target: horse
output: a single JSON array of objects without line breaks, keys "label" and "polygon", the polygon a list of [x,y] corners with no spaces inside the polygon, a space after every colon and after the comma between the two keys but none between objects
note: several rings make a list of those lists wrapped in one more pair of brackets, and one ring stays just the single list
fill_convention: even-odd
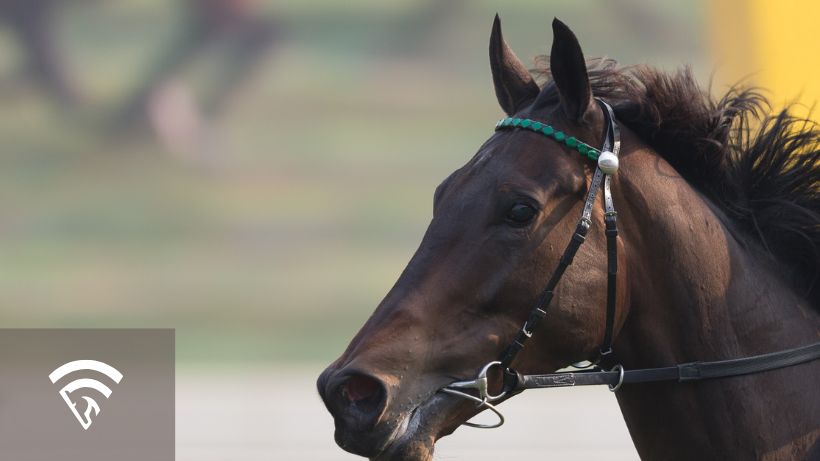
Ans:
[{"label": "horse", "polygon": [[[690,362],[731,360],[816,344],[820,333],[820,195],[820,131],[812,122],[792,116],[788,108],[773,112],[757,89],[734,87],[719,100],[702,89],[687,69],[667,73],[647,66],[621,67],[608,60],[586,61],[574,32],[555,18],[549,68],[529,71],[505,42],[497,15],[490,36],[490,64],[496,96],[507,117],[465,165],[448,176],[435,190],[432,220],[407,267],[341,356],[324,370],[317,381],[318,392],[335,421],[335,441],[346,451],[377,460],[430,460],[436,441],[490,406],[490,391],[451,391],[476,384],[476,372],[493,368],[485,383],[498,393],[511,369],[518,374],[551,372],[584,360],[598,363],[599,374],[619,378],[615,394],[636,449],[644,460],[765,460],[820,459],[820,361],[813,360],[744,375],[689,382],[665,381],[623,384],[623,372]],[[589,159],[594,146],[606,145],[615,122],[620,131],[620,154],[601,152],[609,160],[606,199],[617,205],[617,236],[601,223],[615,220],[608,207],[589,200],[601,167]],[[576,220],[591,203],[584,246],[567,262],[563,248],[577,233]],[[503,371],[492,366],[517,340],[532,337]],[[566,269],[544,305],[543,289],[559,265]],[[530,324],[533,304],[544,310],[543,321]],[[518,394],[513,390],[496,399],[492,406]]]},{"label": "horse", "polygon": [[281,26],[277,21],[265,14],[256,0],[183,0],[182,5],[187,17],[180,26],[178,36],[167,45],[149,67],[146,76],[126,99],[113,117],[116,130],[141,129],[151,114],[147,113],[153,99],[161,93],[162,87],[179,75],[182,69],[204,54],[218,54],[222,62],[215,74],[213,83],[202,96],[200,102],[204,113],[209,116],[220,114],[228,106],[240,85],[281,36]]}]

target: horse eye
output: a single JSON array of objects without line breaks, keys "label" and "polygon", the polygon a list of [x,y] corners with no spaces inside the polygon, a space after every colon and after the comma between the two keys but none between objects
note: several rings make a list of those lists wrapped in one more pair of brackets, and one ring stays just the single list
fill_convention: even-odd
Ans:
[{"label": "horse eye", "polygon": [[516,203],[511,207],[507,213],[506,218],[508,221],[515,225],[523,225],[529,223],[535,216],[537,212],[531,205],[523,203]]}]

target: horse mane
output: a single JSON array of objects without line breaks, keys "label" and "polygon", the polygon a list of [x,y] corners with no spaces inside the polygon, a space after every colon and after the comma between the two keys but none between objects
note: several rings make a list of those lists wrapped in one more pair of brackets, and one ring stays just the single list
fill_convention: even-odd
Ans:
[{"label": "horse mane", "polygon": [[[758,242],[765,252],[791,272],[788,277],[816,309],[820,310],[820,197],[820,130],[815,122],[792,115],[790,105],[776,113],[771,113],[771,105],[758,89],[735,86],[718,100],[698,85],[688,67],[669,74],[647,66],[620,67],[612,60],[600,59],[589,62],[589,75],[593,93],[611,103],[620,122],[626,125],[674,167],[688,183],[698,190],[722,211],[734,227]],[[545,99],[558,102],[557,88],[548,78],[547,59],[539,58],[534,73],[544,81]]]}]

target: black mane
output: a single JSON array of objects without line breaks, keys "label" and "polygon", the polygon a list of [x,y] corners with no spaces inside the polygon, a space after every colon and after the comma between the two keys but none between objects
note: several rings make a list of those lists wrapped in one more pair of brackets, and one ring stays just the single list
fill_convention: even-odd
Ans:
[{"label": "black mane", "polygon": [[[756,239],[767,252],[794,272],[790,276],[815,309],[820,309],[820,191],[820,130],[814,122],[794,116],[788,107],[773,115],[765,97],[756,89],[736,87],[717,100],[698,85],[688,68],[670,74],[645,66],[619,68],[610,59],[591,62],[589,74],[594,94],[613,104],[617,117],[663,157],[693,186],[719,207],[740,230]],[[549,81],[544,88],[545,93],[556,92],[554,85]],[[542,77],[549,77],[549,71],[541,68],[534,71]]]}]

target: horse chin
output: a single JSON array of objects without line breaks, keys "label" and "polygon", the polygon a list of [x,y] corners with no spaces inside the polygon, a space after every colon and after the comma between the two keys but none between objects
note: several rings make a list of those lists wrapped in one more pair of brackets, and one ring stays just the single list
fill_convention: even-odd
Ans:
[{"label": "horse chin", "polygon": [[416,408],[405,417],[394,433],[382,452],[370,460],[377,461],[428,461],[432,459],[435,441],[454,432],[461,424],[475,414],[474,405],[441,393],[437,393]]}]

